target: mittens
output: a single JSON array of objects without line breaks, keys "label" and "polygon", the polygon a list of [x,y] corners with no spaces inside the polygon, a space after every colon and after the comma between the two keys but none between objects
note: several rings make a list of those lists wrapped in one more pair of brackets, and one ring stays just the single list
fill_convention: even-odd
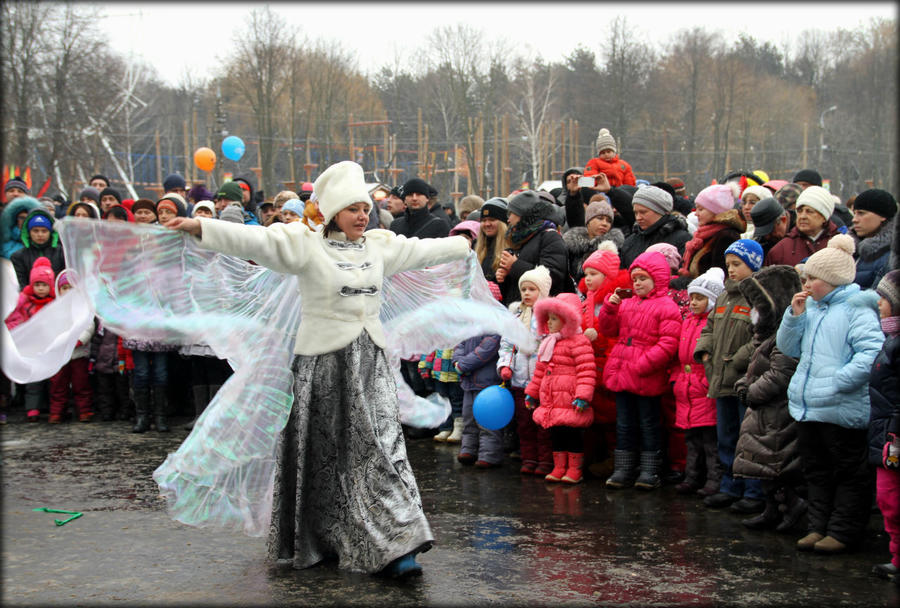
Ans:
[{"label": "mittens", "polygon": [[587,401],[581,398],[577,398],[573,400],[572,405],[578,412],[582,412],[587,406]]}]

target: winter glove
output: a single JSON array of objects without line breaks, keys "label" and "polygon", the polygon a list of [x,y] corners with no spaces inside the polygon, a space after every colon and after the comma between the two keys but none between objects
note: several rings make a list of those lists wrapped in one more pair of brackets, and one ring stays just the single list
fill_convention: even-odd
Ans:
[{"label": "winter glove", "polygon": [[748,400],[748,389],[743,387],[736,391],[736,396],[741,406],[746,408],[751,406]]},{"label": "winter glove", "polygon": [[539,406],[539,402],[540,401],[529,395],[525,395],[525,405],[527,409],[534,409]]},{"label": "winter glove", "polygon": [[509,381],[512,377],[512,371],[510,367],[506,366],[500,368],[499,373],[500,377],[504,382]]},{"label": "winter glove", "polygon": [[453,367],[456,372],[460,375],[463,375],[464,373],[460,368],[457,361],[456,363],[454,360],[453,364]]},{"label": "winter glove", "polygon": [[885,445],[883,449],[883,464],[886,469],[895,471],[900,470],[900,437],[898,437],[892,433],[888,433],[889,440]]},{"label": "winter glove", "polygon": [[573,399],[572,405],[579,413],[584,411],[588,404],[586,400],[579,398]]}]

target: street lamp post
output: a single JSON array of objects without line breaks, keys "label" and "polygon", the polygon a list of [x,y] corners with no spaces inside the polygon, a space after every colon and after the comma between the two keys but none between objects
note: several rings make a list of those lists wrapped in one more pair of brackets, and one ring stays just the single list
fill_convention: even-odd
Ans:
[{"label": "street lamp post", "polygon": [[818,165],[817,169],[818,169],[820,173],[823,171],[823,155],[826,148],[824,141],[824,133],[825,129],[824,120],[824,115],[837,109],[836,104],[823,111],[820,115],[820,119],[819,123],[820,127],[820,141]]}]

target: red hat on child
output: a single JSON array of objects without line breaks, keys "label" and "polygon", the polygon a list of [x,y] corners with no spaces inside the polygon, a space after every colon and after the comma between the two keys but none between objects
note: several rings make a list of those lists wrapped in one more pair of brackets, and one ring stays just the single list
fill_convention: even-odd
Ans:
[{"label": "red hat on child", "polygon": [[583,269],[592,268],[602,273],[607,277],[616,276],[620,267],[620,259],[618,255],[617,247],[610,241],[604,241],[598,247],[585,261],[582,265]]},{"label": "red hat on child", "polygon": [[43,282],[51,286],[52,289],[55,282],[55,275],[50,260],[45,257],[38,257],[35,261],[30,272],[29,282],[32,286],[37,282]]}]

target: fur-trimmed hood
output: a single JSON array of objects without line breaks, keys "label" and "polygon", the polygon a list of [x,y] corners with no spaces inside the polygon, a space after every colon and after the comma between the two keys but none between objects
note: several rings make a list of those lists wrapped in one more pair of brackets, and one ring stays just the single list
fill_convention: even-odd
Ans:
[{"label": "fur-trimmed hood", "polygon": [[650,275],[654,282],[654,287],[650,295],[652,297],[664,296],[668,294],[670,276],[670,267],[664,256],[660,252],[645,252],[638,256],[629,267],[629,273],[636,268],[640,268],[646,271]]},{"label": "fur-trimmed hood", "polygon": [[581,302],[577,295],[570,293],[564,293],[554,297],[540,299],[535,303],[534,312],[538,322],[538,330],[540,334],[549,334],[547,323],[549,314],[554,313],[564,322],[560,332],[564,339],[581,333]]},{"label": "fur-trimmed hood", "polygon": [[848,231],[856,243],[856,252],[859,259],[865,261],[872,261],[882,256],[890,250],[895,236],[895,225],[897,220],[896,216],[884,223],[876,233],[869,237],[860,239],[853,230]]},{"label": "fur-trimmed hood", "polygon": [[10,255],[23,246],[21,239],[21,234],[17,225],[16,216],[23,211],[31,212],[36,209],[44,209],[43,205],[38,201],[32,197],[18,197],[7,204],[0,215],[0,245],[2,245],[2,256],[8,259]]},{"label": "fur-trimmed hood", "polygon": [[793,295],[801,291],[802,285],[797,271],[789,265],[775,265],[765,267],[739,283],[739,289],[751,306],[757,311],[759,318],[755,326],[755,334],[758,339],[763,340],[776,332],[784,312],[791,302]]},{"label": "fur-trimmed hood", "polygon": [[737,209],[730,209],[714,216],[712,222],[723,224],[736,230],[740,233],[746,232],[746,222]]},{"label": "fur-trimmed hood", "polygon": [[618,251],[622,247],[625,237],[621,230],[617,228],[612,228],[605,234],[591,238],[586,227],[575,227],[567,230],[562,235],[565,244],[570,255],[575,256],[583,256],[596,250],[599,244],[605,241],[610,241],[614,243]]}]

